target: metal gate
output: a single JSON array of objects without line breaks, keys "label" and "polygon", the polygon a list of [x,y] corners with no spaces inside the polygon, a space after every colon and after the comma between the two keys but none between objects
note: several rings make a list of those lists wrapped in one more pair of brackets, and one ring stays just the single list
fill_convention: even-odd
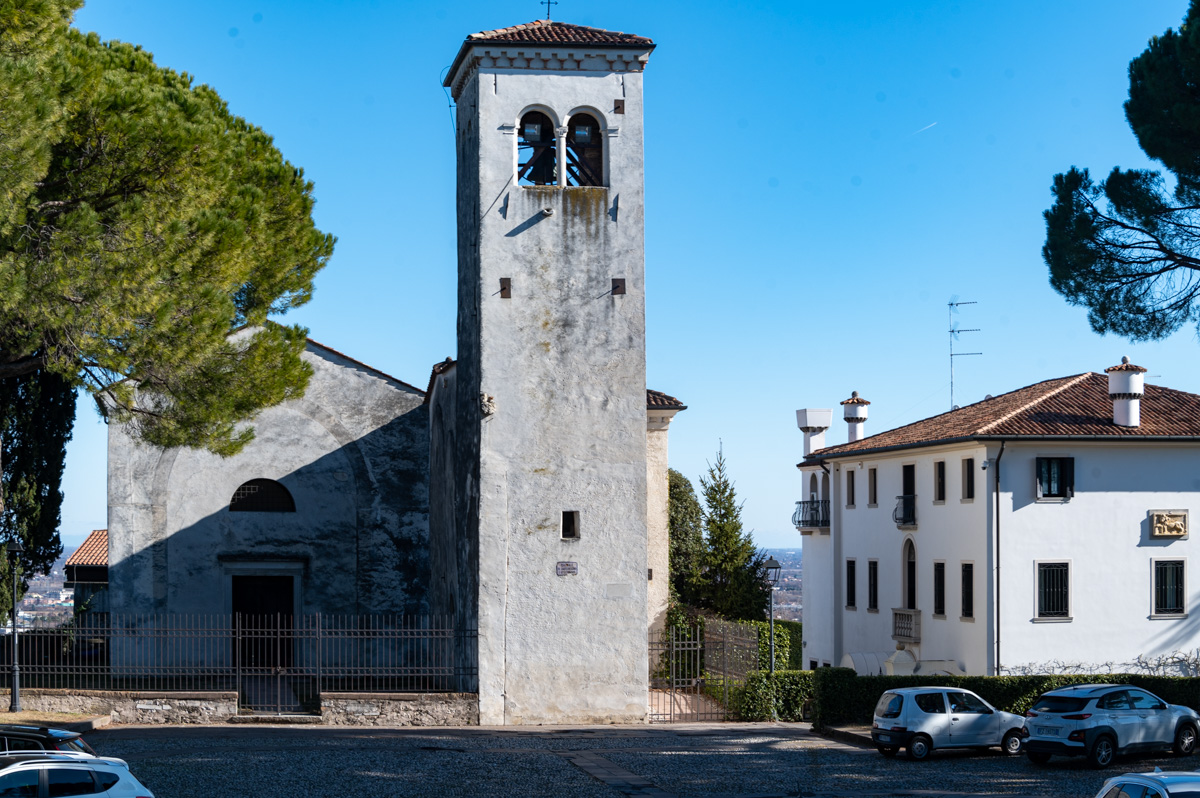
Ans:
[{"label": "metal gate", "polygon": [[758,629],[752,625],[710,620],[693,627],[669,627],[651,632],[649,644],[650,683],[649,711],[651,723],[737,720],[737,703],[748,673],[758,667]]}]

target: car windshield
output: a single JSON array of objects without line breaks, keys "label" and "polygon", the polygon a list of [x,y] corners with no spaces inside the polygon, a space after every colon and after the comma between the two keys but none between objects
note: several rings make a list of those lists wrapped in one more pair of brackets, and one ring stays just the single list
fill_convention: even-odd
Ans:
[{"label": "car windshield", "polygon": [[1031,709],[1036,712],[1057,713],[1079,712],[1088,703],[1088,698],[1050,695],[1043,695],[1036,700]]},{"label": "car windshield", "polygon": [[879,717],[891,719],[899,717],[903,703],[903,696],[893,693],[885,693],[880,698],[874,710],[874,714]]}]

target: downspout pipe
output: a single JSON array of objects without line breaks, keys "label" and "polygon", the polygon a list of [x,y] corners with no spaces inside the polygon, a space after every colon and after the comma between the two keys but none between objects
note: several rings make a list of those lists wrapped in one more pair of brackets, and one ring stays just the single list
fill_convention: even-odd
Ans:
[{"label": "downspout pipe", "polygon": [[1000,543],[1001,521],[1000,494],[1000,482],[1001,472],[1000,463],[1005,449],[1006,441],[1001,441],[1001,446],[995,460],[994,493],[995,517],[995,574],[994,597],[996,627],[995,632],[996,639],[995,646],[995,675],[1001,676],[1001,605],[1000,572],[1001,555]]}]

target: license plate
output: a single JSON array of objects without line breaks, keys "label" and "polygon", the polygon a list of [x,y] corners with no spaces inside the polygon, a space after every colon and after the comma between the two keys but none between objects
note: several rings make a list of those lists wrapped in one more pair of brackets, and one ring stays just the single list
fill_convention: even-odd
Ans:
[{"label": "license plate", "polygon": [[890,742],[891,740],[889,735],[880,734],[877,739],[881,742]]},{"label": "license plate", "polygon": [[1036,735],[1048,737],[1057,737],[1059,734],[1059,729],[1056,727],[1035,726]]}]

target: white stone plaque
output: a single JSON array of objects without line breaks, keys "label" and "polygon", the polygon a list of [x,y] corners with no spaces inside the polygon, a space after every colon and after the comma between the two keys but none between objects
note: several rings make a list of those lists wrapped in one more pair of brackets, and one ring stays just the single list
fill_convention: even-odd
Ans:
[{"label": "white stone plaque", "polygon": [[578,564],[575,562],[557,562],[556,567],[556,572],[557,576],[578,575]]},{"label": "white stone plaque", "polygon": [[1156,538],[1167,538],[1184,539],[1188,537],[1188,510],[1163,510],[1155,511],[1151,510],[1149,514],[1150,518],[1150,536]]}]

